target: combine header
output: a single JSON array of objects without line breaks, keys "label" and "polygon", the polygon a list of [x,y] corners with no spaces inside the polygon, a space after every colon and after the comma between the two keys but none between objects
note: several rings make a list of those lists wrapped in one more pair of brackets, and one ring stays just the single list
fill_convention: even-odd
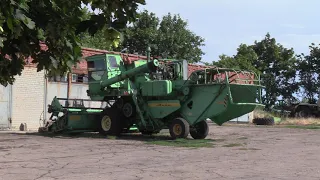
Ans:
[{"label": "combine header", "polygon": [[260,79],[255,73],[214,67],[194,71],[189,75],[187,61],[183,60],[150,59],[150,51],[148,51],[148,60],[137,60],[130,63],[124,62],[120,55],[110,54],[103,54],[87,57],[89,85],[87,93],[91,100],[85,100],[54,98],[48,110],[52,115],[46,127],[52,132],[75,132],[96,131],[102,134],[118,135],[123,132],[128,132],[133,125],[143,134],[150,134],[157,133],[163,129],[168,129],[172,138],[186,138],[189,134],[195,139],[202,139],[207,136],[209,128],[206,119],[210,119],[217,124],[220,125],[232,119],[253,111],[256,106],[263,106],[261,102],[261,90]]}]

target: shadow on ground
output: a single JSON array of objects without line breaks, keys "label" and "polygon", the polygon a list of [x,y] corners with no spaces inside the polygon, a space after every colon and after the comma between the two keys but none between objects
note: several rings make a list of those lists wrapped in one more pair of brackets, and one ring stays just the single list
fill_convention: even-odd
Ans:
[{"label": "shadow on ground", "polygon": [[143,135],[139,133],[134,133],[126,134],[124,133],[119,136],[105,136],[101,135],[98,133],[76,133],[72,134],[68,133],[63,134],[45,133],[31,132],[33,133],[9,133],[11,134],[23,136],[22,138],[24,138],[30,136],[39,136],[52,138],[71,139],[87,138],[112,140],[119,140],[138,141],[146,143],[144,144],[155,145],[169,146],[182,147],[198,148],[203,147],[212,147],[214,146],[213,142],[217,142],[222,140],[216,139],[218,140],[208,138],[206,139],[197,139],[189,138],[189,137],[185,139],[172,139],[169,134],[165,132],[161,132],[157,134],[151,135]]}]

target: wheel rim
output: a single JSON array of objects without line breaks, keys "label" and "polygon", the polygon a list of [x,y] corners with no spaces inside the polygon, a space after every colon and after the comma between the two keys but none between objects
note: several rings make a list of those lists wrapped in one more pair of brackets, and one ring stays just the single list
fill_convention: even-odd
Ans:
[{"label": "wheel rim", "polygon": [[195,125],[195,126],[193,130],[195,132],[198,134],[201,133],[199,134],[203,133],[203,129],[205,129],[199,124]]},{"label": "wheel rim", "polygon": [[201,123],[197,123],[192,130],[194,132],[197,134],[204,134],[205,130],[205,125]]},{"label": "wheel rim", "polygon": [[111,127],[111,118],[108,116],[104,116],[101,122],[101,126],[104,131],[109,131]]},{"label": "wheel rim", "polygon": [[176,135],[180,135],[182,132],[182,128],[179,124],[175,124],[173,127],[173,133]]},{"label": "wheel rim", "polygon": [[310,116],[309,113],[302,110],[303,111],[301,111],[297,114],[299,114],[299,117],[304,118],[308,118]]}]

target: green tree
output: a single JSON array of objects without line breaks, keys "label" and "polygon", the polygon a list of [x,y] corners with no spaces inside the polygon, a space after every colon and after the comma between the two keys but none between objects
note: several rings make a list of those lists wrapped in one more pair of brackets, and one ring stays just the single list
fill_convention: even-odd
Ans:
[{"label": "green tree", "polygon": [[[134,22],[138,16],[137,9],[139,4],[145,4],[145,0],[108,1],[110,0],[74,0],[70,1],[62,0],[19,0],[2,0],[0,4],[0,83],[5,86],[9,83],[12,84],[15,80],[14,76],[20,75],[23,70],[25,60],[29,57],[34,59],[33,63],[37,63],[38,71],[45,69],[51,72],[63,73],[70,69],[78,60],[81,55],[80,41],[79,34],[86,31],[93,35],[99,30],[105,28],[109,30],[105,34],[105,40],[111,43],[119,37],[118,29],[123,29],[128,22]],[[91,15],[89,19],[84,18],[85,12],[81,9],[81,5],[86,5],[90,4],[93,10],[98,9],[102,13]],[[45,51],[40,49],[39,42],[44,42],[49,48]]]},{"label": "green tree", "polygon": [[288,49],[284,47],[280,44],[276,42],[276,39],[271,37],[269,33],[267,33],[264,39],[258,42],[256,40],[252,47],[258,56],[257,60],[253,64],[261,73],[261,77],[266,88],[266,94],[264,98],[265,105],[274,105],[277,99],[277,97],[281,96],[285,99],[293,99],[293,93],[297,92],[298,88],[298,85],[295,79],[296,78],[297,60],[295,56],[294,50],[292,48]]},{"label": "green tree", "polygon": [[[87,31],[83,32],[78,35],[80,39],[80,42],[81,46],[86,47],[100,49],[107,50],[111,51],[118,46],[121,41],[122,34],[118,34],[120,39],[121,40],[109,42],[111,41],[105,38],[111,35],[107,34],[109,33],[109,29],[108,27],[104,27],[100,29],[93,35]],[[88,8],[84,7],[83,10],[84,15],[83,16],[83,20],[87,20],[90,19],[91,16],[95,14],[94,12],[90,12]],[[121,32],[124,29],[119,29],[117,30]]]},{"label": "green tree", "polygon": [[260,74],[264,85],[266,86],[265,93],[263,98],[264,102],[267,106],[274,105],[278,97],[282,96],[285,99],[293,99],[293,93],[297,92],[299,86],[295,79],[296,75],[297,65],[297,60],[293,49],[288,49],[284,47],[280,44],[276,42],[276,39],[271,37],[268,32],[263,40],[259,41],[255,41],[253,45],[249,45],[241,44],[237,50],[237,54],[233,57],[229,57],[224,55],[220,57],[220,61],[211,63],[219,67],[238,68],[236,69],[250,70]]},{"label": "green tree", "polygon": [[212,64],[205,63],[207,64],[205,65],[211,65],[224,68],[239,68],[239,65],[235,59],[234,56],[229,56],[225,54],[221,54],[220,56],[219,54],[219,60],[217,61],[213,61]]},{"label": "green tree", "polygon": [[128,52],[131,53],[145,54],[146,49],[149,45],[152,49],[151,56],[160,56],[164,58],[169,58],[184,59],[190,62],[198,62],[201,60],[201,56],[205,53],[201,50],[201,46],[204,46],[204,40],[202,37],[198,36],[191,31],[187,27],[188,23],[182,19],[179,15],[172,15],[169,13],[160,20],[154,13],[150,13],[146,10],[141,13],[139,19],[124,31],[124,35],[122,44],[117,50],[121,50],[127,48]]},{"label": "green tree", "polygon": [[220,55],[219,57],[219,61],[212,62],[212,65],[219,67],[229,68],[233,68],[237,69],[255,71],[253,72],[259,73],[259,71],[253,64],[257,59],[258,57],[254,50],[253,51],[252,47],[245,44],[241,44],[237,49],[237,54],[231,57],[224,54]]},{"label": "green tree", "polygon": [[127,48],[127,52],[131,53],[135,53],[139,54],[144,55],[147,47],[150,46],[152,49],[152,55],[160,55],[156,53],[156,48],[155,44],[158,43],[158,29],[160,21],[158,17],[153,13],[149,13],[145,9],[145,11],[141,13],[139,19],[124,31],[124,37],[123,41],[118,49],[119,50],[126,48]]},{"label": "green tree", "polygon": [[318,95],[320,84],[320,76],[319,78],[320,70],[320,48],[318,47],[313,43],[309,46],[309,55],[301,54],[297,56],[298,58],[298,76],[300,80],[299,84],[300,86],[302,96],[310,103],[316,103],[316,98],[314,98]]}]

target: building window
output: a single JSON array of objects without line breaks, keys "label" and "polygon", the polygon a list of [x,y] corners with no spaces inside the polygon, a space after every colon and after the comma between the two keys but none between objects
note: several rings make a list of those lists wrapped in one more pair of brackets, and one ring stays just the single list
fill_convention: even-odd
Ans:
[{"label": "building window", "polygon": [[75,74],[72,74],[72,77],[71,82],[78,82],[77,77],[79,75]]},{"label": "building window", "polygon": [[50,82],[67,82],[67,75],[63,76],[55,75],[57,76],[48,76],[49,83]]},{"label": "building window", "polygon": [[[88,83],[88,76],[84,74],[77,74],[73,73],[71,76],[71,83]],[[48,81],[51,82],[62,82],[66,83],[68,82],[68,78],[66,74],[65,76],[48,76]]]},{"label": "building window", "polygon": [[72,81],[73,80],[72,82],[81,83],[88,83],[88,76],[84,74],[73,74],[72,78],[73,77]]}]

